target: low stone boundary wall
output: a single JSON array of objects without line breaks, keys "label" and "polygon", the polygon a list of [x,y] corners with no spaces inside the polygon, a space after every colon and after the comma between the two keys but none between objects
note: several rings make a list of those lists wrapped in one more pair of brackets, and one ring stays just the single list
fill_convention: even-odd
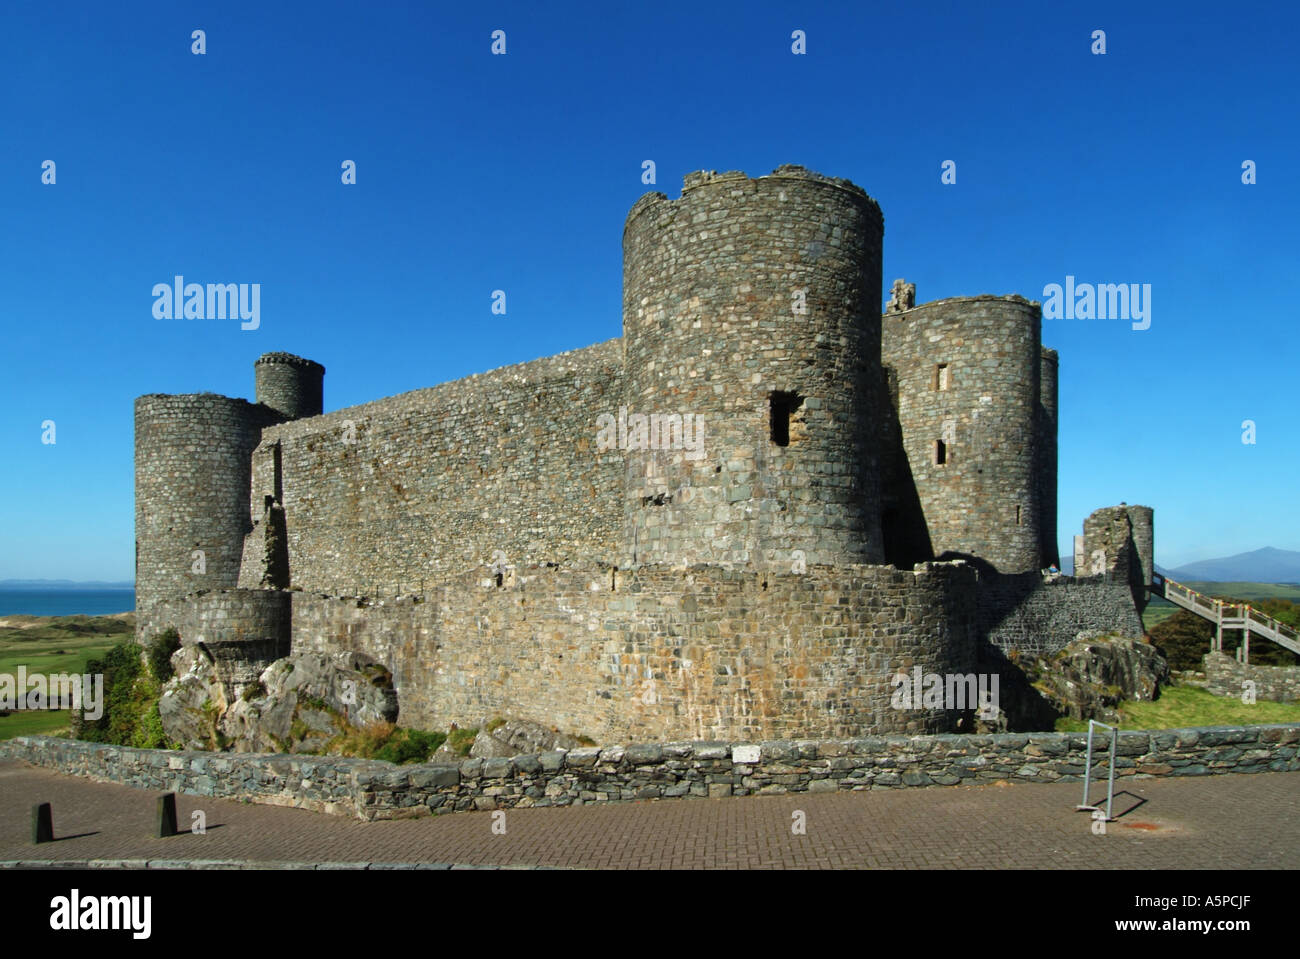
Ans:
[{"label": "low stone boundary wall", "polygon": [[[753,744],[697,742],[597,747],[496,759],[468,759],[458,764],[393,765],[385,762],[329,757],[145,750],[48,737],[20,737],[0,743],[0,756],[70,773],[141,788],[297,807],[373,820],[466,810],[573,805],[604,801],[733,796],[986,783],[995,781],[1044,782],[1078,780],[1083,774],[1086,734],[1046,732],[875,738],[835,741],[790,740]],[[1300,770],[1300,722],[1276,725],[1120,732],[1115,770],[1119,779]]]},{"label": "low stone boundary wall", "polygon": [[1243,693],[1243,681],[1255,682],[1255,699],[1282,702],[1300,702],[1300,667],[1280,667],[1238,663],[1234,657],[1212,651],[1203,658],[1206,679],[1205,688],[1215,694],[1240,698]]}]

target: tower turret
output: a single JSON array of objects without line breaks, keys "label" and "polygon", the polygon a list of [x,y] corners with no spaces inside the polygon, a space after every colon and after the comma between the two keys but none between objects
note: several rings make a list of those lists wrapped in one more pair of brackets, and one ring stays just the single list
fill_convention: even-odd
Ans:
[{"label": "tower turret", "polygon": [[911,533],[911,541],[929,541],[936,558],[969,558],[987,563],[1000,572],[1025,572],[1041,568],[1044,546],[1042,498],[1049,458],[1039,452],[1045,434],[1039,379],[1047,365],[1041,349],[1041,309],[1038,303],[1016,296],[979,296],[944,299],[887,312],[883,336],[884,360],[896,375],[898,418],[908,470],[920,501],[925,530]]},{"label": "tower turret", "polygon": [[326,369],[319,363],[285,352],[271,352],[262,355],[255,363],[255,396],[257,402],[278,412],[287,419],[296,419],[320,415],[323,411],[323,377]]},{"label": "tower turret", "polygon": [[643,196],[629,212],[624,234],[624,326],[626,427],[620,417],[620,444],[626,448],[625,554],[638,562],[790,562],[798,549],[807,563],[878,562],[882,559],[879,478],[873,426],[879,418],[881,253],[884,221],[877,203],[852,183],[788,166],[754,180],[739,172],[688,174],[679,200],[656,193]]},{"label": "tower turret", "polygon": [[135,497],[137,633],[142,636],[149,630],[153,609],[159,601],[177,599],[198,589],[234,588],[238,582],[245,535],[252,526],[249,516],[250,461],[263,427],[279,419],[271,411],[243,400],[209,393],[141,396],[135,402]]}]

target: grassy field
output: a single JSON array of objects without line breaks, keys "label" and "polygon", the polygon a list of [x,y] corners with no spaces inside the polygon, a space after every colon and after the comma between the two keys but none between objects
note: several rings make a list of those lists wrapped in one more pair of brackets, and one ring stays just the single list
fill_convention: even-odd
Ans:
[{"label": "grassy field", "polygon": [[1157,625],[1172,616],[1179,608],[1173,604],[1158,598],[1152,598],[1143,612],[1142,619],[1144,629],[1148,632]]},{"label": "grassy field", "polygon": [[[1259,701],[1251,705],[1243,704],[1238,697],[1219,696],[1193,686],[1178,686],[1164,689],[1156,702],[1126,702],[1120,706],[1120,728],[1125,729],[1163,729],[1225,725],[1252,725],[1300,721],[1300,703],[1278,703]],[[1087,731],[1088,722],[1062,718],[1056,722],[1056,731],[1069,732]]]},{"label": "grassy field", "polygon": [[[114,645],[131,638],[134,630],[134,614],[124,613],[111,616],[42,617],[17,615],[0,617],[0,672],[16,677],[18,665],[24,666],[28,674],[78,674],[86,672],[86,662],[100,656]],[[68,712],[55,710],[14,710],[0,717],[0,740],[27,734],[51,734],[68,728]]]},{"label": "grassy field", "polygon": [[1189,582],[1181,584],[1196,591],[1212,597],[1254,600],[1278,598],[1300,603],[1300,585],[1292,584],[1278,584],[1247,582]]}]

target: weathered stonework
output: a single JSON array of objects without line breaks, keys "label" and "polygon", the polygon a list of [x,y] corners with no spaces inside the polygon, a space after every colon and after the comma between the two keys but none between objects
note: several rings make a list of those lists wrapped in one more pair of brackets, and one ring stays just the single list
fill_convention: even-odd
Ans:
[{"label": "weathered stonework", "polygon": [[1082,548],[1086,566],[1082,569],[1076,568],[1076,575],[1099,576],[1115,583],[1128,585],[1139,614],[1145,607],[1148,597],[1147,588],[1151,583],[1154,570],[1153,546],[1153,511],[1150,507],[1121,505],[1095,510],[1084,522]]},{"label": "weathered stonework", "polygon": [[1231,656],[1216,652],[1210,652],[1203,659],[1206,678],[1205,688],[1214,694],[1239,698],[1248,690],[1244,683],[1248,681],[1254,684],[1253,692],[1256,700],[1283,702],[1300,702],[1300,667],[1277,667],[1241,663]]},{"label": "weathered stonework", "polygon": [[[792,166],[767,175],[691,173],[678,200],[648,193],[631,208],[624,227],[623,338],[324,414],[322,365],[287,353],[267,353],[255,363],[256,403],[210,395],[141,397],[136,403],[137,636],[174,626],[187,644],[241,629],[239,674],[255,673],[271,652],[359,650],[392,669],[404,725],[440,728],[501,712],[603,740],[851,735],[957,729],[958,712],[887,709],[889,678],[901,667],[964,674],[986,659],[980,647],[1051,649],[1089,628],[1140,634],[1130,583],[1110,572],[1091,584],[1039,584],[1038,570],[1055,562],[1057,354],[1042,347],[1040,305],[1017,296],[953,298],[917,305],[914,284],[897,283],[887,314],[881,316],[882,211],[857,185]],[[1125,572],[1147,562],[1151,516],[1124,512]],[[1118,519],[1106,525],[1101,548],[1119,547]]]},{"label": "weathered stonework", "polygon": [[1072,642],[1080,632],[1113,633],[1128,637],[1143,636],[1143,626],[1126,584],[1117,584],[1103,576],[1091,577],[1047,576],[1035,572],[1015,575],[988,577],[982,580],[979,595],[979,612],[981,631],[988,641],[1006,652],[1014,650],[1034,654],[1053,654]]},{"label": "weathered stonework", "polygon": [[[1083,777],[1087,736],[1080,733],[977,734],[760,742],[676,742],[590,748],[447,764],[404,765],[356,759],[145,750],[45,737],[20,737],[0,743],[0,757],[144,789],[240,799],[374,820],[403,818],[460,811],[572,805],[614,801],[786,794],[1005,782],[1070,782]],[[1299,770],[1300,723],[1278,725],[1119,732],[1115,762],[1117,780]],[[1094,754],[1093,777],[1107,775],[1106,754]]]},{"label": "weathered stonework", "polygon": [[874,566],[809,567],[806,574],[753,572],[708,565],[685,569],[642,567],[626,571],[517,568],[501,587],[487,574],[465,574],[423,596],[369,602],[292,592],[294,649],[358,651],[388,665],[393,674],[404,725],[426,728],[474,725],[482,716],[496,713],[578,731],[602,743],[661,735],[714,740],[736,729],[751,737],[795,736],[817,728],[838,735],[896,732],[938,732],[953,728],[958,715],[941,710],[891,709],[891,675],[920,666],[925,673],[967,673],[975,669],[975,576],[962,565],[934,564],[912,572]]},{"label": "weathered stonework", "polygon": [[[1044,567],[1042,524],[1040,444],[1041,309],[1038,304],[1017,296],[944,299],[886,316],[882,360],[890,369],[904,451],[896,463],[910,472],[907,481],[893,484],[885,555],[962,557],[1003,573],[1019,573]],[[913,490],[919,499],[919,510],[906,508]]]}]

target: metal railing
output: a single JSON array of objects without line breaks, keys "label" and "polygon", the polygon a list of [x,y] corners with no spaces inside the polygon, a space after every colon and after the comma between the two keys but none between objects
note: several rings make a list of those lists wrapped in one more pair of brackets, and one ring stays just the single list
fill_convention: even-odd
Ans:
[{"label": "metal railing", "polygon": [[1089,790],[1092,765],[1093,736],[1094,726],[1111,730],[1110,743],[1109,770],[1105,817],[1105,821],[1113,821],[1112,810],[1113,804],[1117,738],[1118,728],[1090,719],[1089,723],[1082,803],[1076,806],[1076,811],[1099,811],[1099,807],[1089,803]]},{"label": "metal railing", "polygon": [[1153,593],[1215,624],[1216,628],[1213,647],[1216,651],[1222,652],[1223,629],[1243,630],[1244,634],[1242,648],[1245,653],[1243,661],[1248,661],[1249,636],[1253,632],[1300,655],[1300,631],[1258,611],[1248,604],[1228,604],[1200,593],[1159,574],[1153,574],[1151,589]]}]

